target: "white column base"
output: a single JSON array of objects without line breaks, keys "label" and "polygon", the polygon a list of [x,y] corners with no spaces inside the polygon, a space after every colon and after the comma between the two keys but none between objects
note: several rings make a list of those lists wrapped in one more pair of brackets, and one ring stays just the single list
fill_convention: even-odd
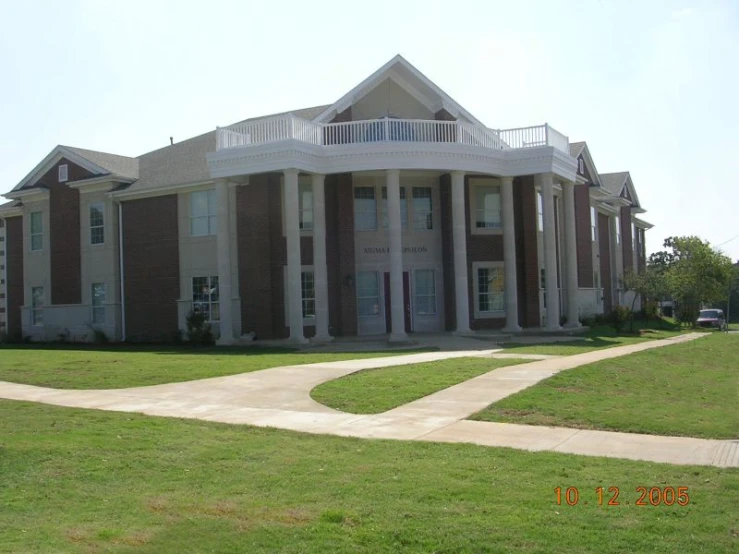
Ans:
[{"label": "white column base", "polygon": [[558,332],[563,330],[563,327],[558,325],[556,326],[551,327],[547,326],[544,330],[547,332]]},{"label": "white column base", "polygon": [[300,336],[301,337],[290,337],[287,341],[292,344],[301,345],[308,344],[309,340],[304,337]]},{"label": "white column base", "polygon": [[309,339],[310,343],[328,343],[333,341],[334,337],[330,335],[326,334],[327,335],[316,335]]},{"label": "white column base", "polygon": [[476,333],[470,329],[471,328],[463,329],[458,329],[450,333],[454,336],[472,336]]},{"label": "white column base", "polygon": [[517,326],[505,327],[501,330],[505,333],[518,333],[522,331],[522,329],[520,326],[516,325]]},{"label": "white column base", "polygon": [[408,335],[404,332],[400,333],[391,333],[388,342],[391,343],[406,343],[410,341]]},{"label": "white column base", "polygon": [[233,337],[224,337],[216,340],[216,345],[219,346],[229,346],[234,345],[236,341]]},{"label": "white column base", "polygon": [[564,328],[568,329],[572,329],[581,328],[582,326],[580,322],[578,321],[573,322],[575,323],[571,323],[569,322],[564,325]]}]

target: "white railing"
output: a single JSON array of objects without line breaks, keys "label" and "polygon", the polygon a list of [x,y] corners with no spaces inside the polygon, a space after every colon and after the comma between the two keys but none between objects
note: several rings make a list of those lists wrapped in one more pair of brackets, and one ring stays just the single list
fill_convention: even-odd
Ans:
[{"label": "white railing", "polygon": [[387,142],[436,143],[452,143],[498,150],[551,146],[569,154],[569,143],[567,137],[547,125],[504,130],[495,130],[460,121],[444,121],[383,118],[374,120],[318,124],[290,115],[285,115],[239,124],[217,129],[217,150],[258,145],[292,139],[315,145],[325,146]]}]

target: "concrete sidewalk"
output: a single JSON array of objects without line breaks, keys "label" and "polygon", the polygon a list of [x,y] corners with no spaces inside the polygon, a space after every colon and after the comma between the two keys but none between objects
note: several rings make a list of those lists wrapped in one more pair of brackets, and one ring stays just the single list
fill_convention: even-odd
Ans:
[{"label": "concrete sidewalk", "polygon": [[476,350],[426,353],[275,368],[245,374],[194,381],[119,390],[61,390],[0,382],[0,398],[31,401],[63,406],[140,413],[156,416],[190,418],[236,424],[246,424],[305,432],[353,437],[471,443],[490,446],[504,446],[535,451],[542,450],[670,463],[739,467],[739,442],[657,436],[469,421],[463,419],[494,402],[533,385],[561,371],[602,360],[700,338],[703,334],[690,334],[662,340],[605,349],[567,357],[514,356],[537,359],[530,363],[500,368],[382,414],[360,415],[342,413],[320,404],[310,398],[310,391],[320,384],[361,370],[466,357],[512,357],[496,350]]}]

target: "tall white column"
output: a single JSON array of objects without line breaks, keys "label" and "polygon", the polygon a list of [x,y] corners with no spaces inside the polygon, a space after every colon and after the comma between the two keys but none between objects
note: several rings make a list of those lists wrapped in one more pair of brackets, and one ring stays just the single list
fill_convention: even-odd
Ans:
[{"label": "tall white column", "polygon": [[514,223],[513,182],[513,177],[502,177],[501,196],[502,203],[501,210],[503,229],[504,253],[505,288],[506,316],[506,325],[503,331],[510,332],[516,332],[521,331],[518,320],[517,285],[515,228]]},{"label": "tall white column", "polygon": [[331,340],[328,329],[329,325],[328,295],[326,249],[325,202],[324,186],[325,176],[320,174],[313,174],[312,179],[313,209],[313,249],[316,323],[316,334],[313,340],[320,341],[326,341]]},{"label": "tall white column", "polygon": [[557,261],[553,183],[553,177],[552,173],[539,174],[543,207],[543,237],[544,247],[545,275],[547,322],[547,330],[555,331],[561,329],[559,322],[560,316],[560,303],[557,279]]},{"label": "tall white column", "polygon": [[577,248],[576,237],[575,207],[574,196],[574,184],[570,182],[562,183],[564,207],[564,220],[566,264],[567,314],[567,322],[565,327],[570,328],[575,328],[580,327],[578,304]]},{"label": "tall white column", "polygon": [[298,343],[306,342],[303,332],[302,297],[301,275],[302,271],[301,265],[299,219],[298,178],[298,169],[286,169],[284,173],[284,184],[283,191],[285,210],[285,223],[287,250],[287,283],[288,311],[288,325],[290,329],[290,341]]},{"label": "tall white column", "polygon": [[391,330],[390,341],[403,341],[408,339],[405,331],[405,325],[403,281],[402,242],[401,229],[400,196],[399,190],[400,182],[400,170],[391,169],[386,171],[388,221],[389,237],[390,261],[391,317]]},{"label": "tall white column", "polygon": [[612,292],[611,299],[614,306],[622,304],[621,290],[621,280],[623,276],[623,259],[621,251],[621,246],[618,241],[618,237],[620,230],[620,217],[617,221],[617,216],[609,216],[608,218],[611,235],[610,241],[611,249],[611,276],[610,274]]},{"label": "tall white column", "polygon": [[217,264],[219,281],[218,286],[220,309],[220,336],[217,342],[221,345],[229,345],[234,343],[232,307],[232,286],[230,241],[229,232],[230,226],[229,217],[230,213],[229,206],[229,189],[227,181],[216,181],[216,189],[218,224],[217,241]]},{"label": "tall white column", "polygon": [[468,282],[468,270],[466,244],[466,223],[464,181],[465,175],[464,171],[451,171],[451,180],[452,218],[454,259],[455,304],[456,308],[456,334],[470,334],[469,315]]}]

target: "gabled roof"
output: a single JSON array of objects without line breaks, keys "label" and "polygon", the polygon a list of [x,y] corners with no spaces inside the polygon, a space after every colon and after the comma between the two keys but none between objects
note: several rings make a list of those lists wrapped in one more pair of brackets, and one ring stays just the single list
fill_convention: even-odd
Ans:
[{"label": "gabled roof", "polygon": [[621,172],[601,174],[601,180],[604,188],[606,188],[609,192],[615,196],[622,196],[625,187],[627,188],[632,204],[641,210],[641,208],[635,188],[629,172]]},{"label": "gabled roof", "polygon": [[398,54],[388,62],[313,119],[316,123],[328,123],[335,115],[344,111],[387,79],[391,79],[413,96],[424,103],[430,110],[435,112],[444,109],[454,116],[485,127],[482,123],[449,96],[440,88],[400,55]]},{"label": "gabled roof", "polygon": [[585,141],[581,142],[570,143],[569,148],[570,146],[570,156],[577,159],[582,152],[586,145]]},{"label": "gabled roof", "polygon": [[572,143],[570,145],[570,155],[576,159],[582,156],[592,182],[596,185],[600,186],[602,185],[599,173],[596,168],[588,146],[585,141]]},{"label": "gabled roof", "polygon": [[15,192],[33,185],[56,164],[62,159],[66,159],[73,163],[82,167],[94,174],[99,176],[106,175],[121,177],[125,179],[136,179],[138,175],[138,160],[132,158],[95,151],[59,145],[52,150],[24,179],[13,188],[11,192]]}]

